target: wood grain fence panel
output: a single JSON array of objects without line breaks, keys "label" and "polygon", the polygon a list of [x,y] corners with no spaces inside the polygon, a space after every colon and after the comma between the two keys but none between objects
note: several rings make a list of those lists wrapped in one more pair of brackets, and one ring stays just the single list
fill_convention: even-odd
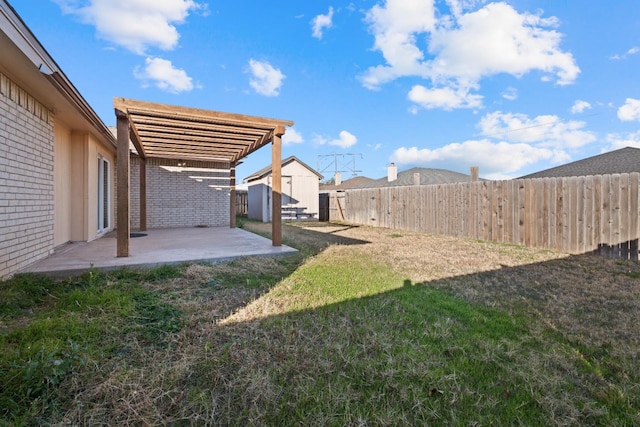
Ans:
[{"label": "wood grain fence panel", "polygon": [[435,220],[434,213],[434,185],[430,185],[425,187],[425,197],[427,201],[424,222],[422,226],[422,231],[426,233],[433,233],[432,228],[432,224]]},{"label": "wood grain fence panel", "polygon": [[586,197],[585,192],[585,176],[581,176],[576,178],[576,204],[575,213],[576,217],[575,221],[576,239],[576,247],[573,253],[584,253],[585,249],[586,231],[585,208],[586,210],[585,201]]},{"label": "wood grain fence panel", "polygon": [[479,194],[481,190],[482,182],[477,181],[470,184],[470,193],[472,196],[472,204],[471,209],[473,213],[472,221],[473,221],[472,227],[473,229],[471,237],[475,239],[479,238],[480,231],[479,224],[479,218],[481,215],[481,208],[479,204],[480,199]]},{"label": "wood grain fence panel", "polygon": [[544,193],[544,183],[545,179],[533,180],[534,195],[533,200],[534,204],[532,210],[534,213],[534,231],[532,234],[533,241],[531,246],[539,248],[544,240],[543,234],[544,226],[544,199],[543,201]]},{"label": "wood grain fence panel", "polygon": [[493,182],[489,181],[483,183],[483,211],[484,209],[483,219],[484,233],[483,240],[491,241],[492,237],[492,200]]},{"label": "wood grain fence panel", "polygon": [[552,190],[551,190],[553,182],[551,178],[546,178],[543,180],[542,197],[542,206],[541,206],[543,218],[542,223],[542,228],[543,228],[541,233],[542,239],[539,243],[539,247],[549,247],[551,227],[551,207],[552,202],[551,195]]},{"label": "wood grain fence panel", "polygon": [[[357,190],[353,192],[346,192],[345,194],[346,196],[344,200],[346,205],[340,210],[340,203],[337,204],[338,209],[343,213],[344,217],[349,221],[355,220],[358,224],[366,224],[362,221],[362,217],[361,212],[365,209],[360,202],[361,195],[364,190]],[[338,202],[340,201],[338,198]]]},{"label": "wood grain fence panel", "polygon": [[411,224],[409,220],[410,210],[410,204],[408,200],[404,197],[405,193],[406,187],[396,187],[395,189],[397,193],[399,198],[402,202],[402,214],[399,218],[399,220],[395,228],[400,229],[404,224],[407,229],[411,230]]},{"label": "wood grain fence panel", "polygon": [[510,201],[511,205],[512,219],[511,231],[513,244],[519,244],[519,233],[520,229],[519,220],[519,185],[516,180],[512,180],[510,189],[511,197]]},{"label": "wood grain fence panel", "polygon": [[475,202],[476,206],[476,234],[475,238],[481,241],[484,237],[484,223],[483,194],[484,182],[481,181],[474,183],[476,200]]},{"label": "wood grain fence panel", "polygon": [[512,243],[512,234],[513,216],[511,198],[511,187],[512,181],[504,180],[502,183],[502,241],[505,243]]},{"label": "wood grain fence panel", "polygon": [[405,201],[406,210],[405,213],[405,224],[407,224],[409,230],[416,231],[416,220],[417,212],[416,205],[417,197],[409,197],[409,192],[415,193],[416,188],[412,187],[403,187],[402,190],[403,198]]},{"label": "wood grain fence panel", "polygon": [[595,237],[593,228],[594,226],[595,213],[594,204],[594,176],[587,176],[584,180],[584,216],[585,220],[584,229],[585,235],[583,252],[587,252],[593,250]]},{"label": "wood grain fence panel", "polygon": [[383,204],[382,195],[380,189],[376,189],[373,202],[375,207],[373,208],[375,213],[375,225],[379,227],[384,227],[385,219],[385,212],[383,208]]},{"label": "wood grain fence panel", "polygon": [[360,221],[366,225],[371,226],[372,224],[371,213],[371,209],[370,205],[371,197],[375,197],[370,189],[365,191],[361,192],[360,203],[363,208],[360,213],[361,217]]},{"label": "wood grain fence panel", "polygon": [[[405,219],[410,231],[416,231],[416,223],[418,211],[416,206],[418,199],[415,195],[416,189],[412,187],[407,187],[402,189],[403,195],[404,200],[406,201],[407,211]],[[413,193],[413,197],[410,196],[409,192]]]},{"label": "wood grain fence panel", "polygon": [[637,260],[640,234],[640,173],[617,175],[476,182],[423,186],[387,187],[372,189],[360,189],[330,194],[330,218],[366,225],[473,238],[477,239],[549,248],[572,253],[598,251],[613,256]]},{"label": "wood grain fence panel", "polygon": [[471,216],[470,212],[471,200],[470,193],[471,183],[459,183],[459,200],[461,208],[462,231],[461,236],[464,237],[470,237],[472,233],[472,229],[470,221]]},{"label": "wood grain fence panel", "polygon": [[548,213],[548,231],[549,241],[546,247],[551,249],[555,249],[556,245],[558,228],[557,227],[557,193],[556,178],[549,178],[547,185],[548,187],[548,199],[547,203]]},{"label": "wood grain fence panel", "polygon": [[635,172],[629,175],[629,191],[630,195],[629,210],[629,236],[630,240],[629,249],[629,260],[638,261],[638,253],[639,251],[638,240],[640,236],[639,227],[639,214],[640,216],[638,197],[639,199],[640,183],[640,173]]},{"label": "wood grain fence panel", "polygon": [[533,227],[532,220],[534,216],[533,208],[534,202],[533,180],[525,180],[524,185],[524,204],[525,208],[524,227],[524,245],[531,246],[533,241],[532,236]]},{"label": "wood grain fence panel", "polygon": [[425,205],[423,186],[414,186],[414,193],[416,194],[415,201],[416,208],[415,213],[415,231],[420,232],[422,231],[422,209],[421,207]]},{"label": "wood grain fence panel", "polygon": [[497,208],[496,187],[497,181],[489,182],[488,189],[488,197],[490,213],[489,226],[488,241],[498,241],[497,236]]},{"label": "wood grain fence panel", "polygon": [[504,231],[504,191],[505,181],[495,181],[495,207],[494,218],[496,229],[495,241],[501,242],[505,242]]},{"label": "wood grain fence panel", "polygon": [[476,202],[477,210],[476,223],[476,227],[477,233],[476,238],[480,240],[486,240],[485,233],[486,233],[485,220],[485,199],[486,183],[483,181],[477,183],[476,192]]},{"label": "wood grain fence panel", "polygon": [[568,209],[566,209],[566,219],[567,243],[568,245],[566,251],[570,253],[577,253],[577,194],[576,177],[563,178],[566,182],[565,189],[567,192],[567,197],[569,201]]},{"label": "wood grain fence panel", "polygon": [[612,249],[613,253],[610,255],[613,257],[619,257],[621,248],[620,226],[621,194],[621,179],[619,174],[614,174],[611,178],[611,211]]},{"label": "wood grain fence panel", "polygon": [[629,227],[629,208],[630,204],[629,197],[629,174],[620,175],[620,184],[619,188],[620,194],[620,204],[619,227],[620,250],[619,257],[623,259],[629,259],[629,247],[630,239],[628,225]]},{"label": "wood grain fence panel", "polygon": [[612,208],[611,175],[603,175],[601,187],[602,189],[602,216],[600,252],[603,255],[609,256],[612,252],[611,248],[612,242],[612,236],[611,232],[612,222]]},{"label": "wood grain fence panel", "polygon": [[355,221],[359,224],[363,224],[360,212],[365,208],[362,205],[358,203],[361,193],[362,195],[363,190],[356,190],[351,192],[345,192],[344,204],[343,209],[340,209],[339,199],[337,199],[337,204],[336,206],[338,211],[341,212],[344,219],[350,222]]},{"label": "wood grain fence panel", "polygon": [[446,185],[445,188],[446,193],[445,200],[445,213],[447,220],[446,231],[447,235],[455,236],[455,189],[453,185]]},{"label": "wood grain fence panel", "polygon": [[465,217],[465,201],[463,197],[462,183],[457,183],[454,185],[455,197],[455,204],[456,226],[456,236],[462,237],[466,236]]},{"label": "wood grain fence panel", "polygon": [[447,188],[448,193],[447,198],[448,201],[447,206],[447,216],[449,220],[448,229],[448,234],[454,236],[455,236],[457,231],[456,228],[456,215],[455,192],[455,185],[448,185]]},{"label": "wood grain fence panel", "polygon": [[601,241],[602,229],[603,207],[603,203],[602,176],[598,175],[593,177],[593,202],[594,206],[593,233],[593,246],[591,250],[595,251],[599,249]]},{"label": "wood grain fence panel", "polygon": [[521,245],[526,245],[526,210],[527,206],[526,201],[526,181],[522,179],[517,180],[518,204],[518,238],[517,242]]},{"label": "wood grain fence panel", "polygon": [[557,238],[556,247],[555,249],[559,251],[563,251],[565,242],[565,219],[564,214],[565,206],[564,191],[563,193],[564,179],[562,178],[557,178],[555,186],[556,186],[556,209],[557,229],[556,234]]},{"label": "wood grain fence panel", "polygon": [[464,201],[462,197],[462,183],[456,183],[453,187],[455,194],[455,203],[454,207],[455,211],[455,218],[456,236],[460,237],[465,236],[464,227]]},{"label": "wood grain fence panel", "polygon": [[411,187],[410,195],[408,192],[407,196],[411,202],[413,215],[412,222],[412,231],[419,231],[420,219],[420,210],[419,208],[421,200],[421,192],[419,186]]},{"label": "wood grain fence panel", "polygon": [[402,195],[400,191],[399,192],[399,187],[393,187],[389,189],[393,193],[393,197],[395,201],[395,209],[397,214],[394,219],[394,223],[392,227],[394,229],[398,229],[401,224],[402,224],[405,217],[405,206],[403,198],[402,200]]}]

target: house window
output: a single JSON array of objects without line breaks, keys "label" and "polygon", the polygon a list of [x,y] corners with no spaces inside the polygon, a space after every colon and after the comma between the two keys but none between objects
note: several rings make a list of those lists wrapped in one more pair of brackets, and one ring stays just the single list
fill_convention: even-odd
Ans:
[{"label": "house window", "polygon": [[98,177],[97,200],[98,227],[97,228],[98,232],[102,232],[110,228],[110,167],[108,160],[99,155],[98,162]]}]

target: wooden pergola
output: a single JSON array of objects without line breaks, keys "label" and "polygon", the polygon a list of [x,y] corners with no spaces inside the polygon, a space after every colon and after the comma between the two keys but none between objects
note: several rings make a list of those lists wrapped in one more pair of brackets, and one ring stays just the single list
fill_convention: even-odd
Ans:
[{"label": "wooden pergola", "polygon": [[273,119],[175,106],[127,99],[116,97],[114,103],[117,125],[117,257],[130,257],[130,158],[129,139],[134,144],[140,159],[140,229],[146,231],[146,159],[153,158],[215,162],[222,162],[230,164],[230,227],[235,228],[236,205],[235,200],[235,168],[240,160],[267,144],[272,143],[272,244],[279,247],[282,243],[281,190],[281,140],[287,126],[293,126],[293,121]]}]

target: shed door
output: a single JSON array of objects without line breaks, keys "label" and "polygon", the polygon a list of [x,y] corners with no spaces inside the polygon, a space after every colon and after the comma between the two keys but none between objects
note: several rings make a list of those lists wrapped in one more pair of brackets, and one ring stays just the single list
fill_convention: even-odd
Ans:
[{"label": "shed door", "polygon": [[[281,204],[282,208],[290,207],[296,203],[292,202],[295,200],[292,196],[292,187],[293,189],[292,181],[293,181],[291,176],[282,176],[281,187],[282,195],[281,200]],[[267,202],[268,211],[267,216],[269,221],[273,220],[272,219],[272,212],[271,208],[273,199],[272,196],[272,178],[270,175],[268,178],[268,191],[267,195],[268,199]]]}]

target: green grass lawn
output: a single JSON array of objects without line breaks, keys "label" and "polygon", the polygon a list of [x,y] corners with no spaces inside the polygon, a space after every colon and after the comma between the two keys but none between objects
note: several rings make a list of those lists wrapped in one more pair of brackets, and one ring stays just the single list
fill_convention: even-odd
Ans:
[{"label": "green grass lawn", "polygon": [[[640,425],[640,379],[637,369],[638,337],[629,337],[625,348],[575,334],[541,315],[524,280],[512,271],[416,281],[408,273],[362,245],[339,244],[306,240],[291,232],[285,243],[301,248],[300,254],[281,258],[249,258],[218,265],[187,265],[142,271],[90,272],[81,277],[58,282],[29,274],[0,283],[0,345],[0,418],[6,424],[47,424],[54,423],[127,425],[131,424],[274,425]],[[455,289],[464,284],[467,294],[477,281],[509,282],[510,289],[522,289],[509,305],[482,294],[470,299]],[[635,270],[621,278],[638,287]],[[402,244],[401,234],[381,237]],[[499,244],[482,250],[506,251]]]}]

